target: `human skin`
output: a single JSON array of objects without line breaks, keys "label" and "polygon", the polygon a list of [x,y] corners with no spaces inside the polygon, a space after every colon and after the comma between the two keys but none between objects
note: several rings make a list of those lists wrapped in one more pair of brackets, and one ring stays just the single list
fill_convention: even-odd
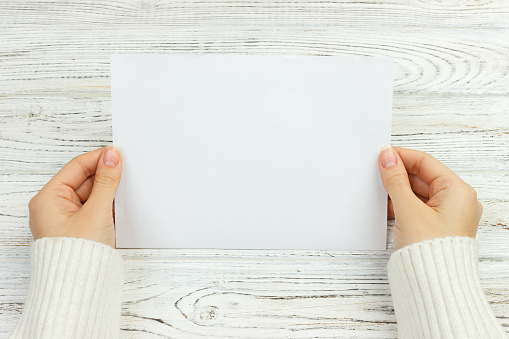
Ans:
[{"label": "human skin", "polygon": [[114,213],[114,197],[120,181],[122,169],[122,157],[119,151],[113,146],[105,147],[77,156],[61,169],[29,202],[29,224],[34,240],[45,237],[68,237],[83,238],[106,244],[114,248],[115,244]]},{"label": "human skin", "polygon": [[482,205],[477,199],[477,192],[446,166],[430,155],[420,151],[397,147],[387,147],[382,149],[378,157],[379,171],[384,186],[389,195],[388,212],[389,217],[395,218],[394,242],[397,249],[425,240],[450,236],[462,236],[475,237],[483,209]]}]

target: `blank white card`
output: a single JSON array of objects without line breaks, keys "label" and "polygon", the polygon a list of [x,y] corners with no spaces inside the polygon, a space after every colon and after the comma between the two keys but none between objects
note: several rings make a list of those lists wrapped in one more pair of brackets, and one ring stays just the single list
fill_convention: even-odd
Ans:
[{"label": "blank white card", "polygon": [[111,59],[113,122],[113,141],[122,152],[124,160],[122,180],[116,196],[116,245],[120,248],[191,248],[272,249],[384,250],[386,246],[387,219],[387,197],[379,176],[377,160],[380,147],[390,144],[393,68],[393,60],[385,58],[329,56],[167,55],[113,55]]}]

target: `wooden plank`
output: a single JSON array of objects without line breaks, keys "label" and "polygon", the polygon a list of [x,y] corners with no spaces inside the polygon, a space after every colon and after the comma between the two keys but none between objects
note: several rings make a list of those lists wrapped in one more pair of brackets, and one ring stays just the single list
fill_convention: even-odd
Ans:
[{"label": "wooden plank", "polygon": [[118,29],[101,27],[95,30],[70,28],[65,26],[36,27],[20,25],[6,28],[9,34],[0,35],[0,45],[9,47],[0,57],[0,76],[3,95],[23,93],[54,93],[72,91],[92,91],[99,87],[109,86],[109,57],[111,53],[224,53],[257,54],[328,55],[384,56],[394,58],[395,92],[401,94],[490,94],[507,95],[509,86],[509,46],[508,31],[494,30],[465,31],[461,30],[452,30],[446,34],[440,30],[367,30],[363,31],[340,29],[335,27],[315,28],[235,28],[230,27],[216,28],[201,26],[186,28]]},{"label": "wooden plank", "polygon": [[[394,145],[422,150],[432,154],[455,171],[502,172],[507,173],[509,160],[507,149],[509,142],[509,96],[445,96],[423,95],[394,95],[392,139]],[[49,95],[27,96],[12,96],[0,101],[0,118],[2,122],[0,137],[0,173],[26,173],[53,174],[74,156],[111,143],[111,104],[109,96],[53,96]]]},{"label": "wooden plank", "polygon": [[99,1],[89,0],[80,1],[72,0],[64,2],[52,0],[45,1],[43,10],[40,3],[23,0],[10,1],[0,3],[0,21],[6,24],[48,25],[52,24],[78,28],[102,25],[115,25],[123,28],[136,27],[141,28],[187,26],[236,26],[249,24],[263,27],[284,26],[293,26],[324,27],[333,26],[361,29],[372,26],[382,29],[401,27],[408,29],[432,26],[445,29],[509,28],[509,4],[504,0],[492,1],[487,0],[445,1],[370,0],[356,1],[349,0],[325,1],[295,0],[291,1],[252,1],[248,0],[226,1],[220,0],[198,1],[180,1],[164,0],[154,1],[112,0]]},{"label": "wooden plank", "polygon": [[508,94],[509,6],[505,1],[483,2],[470,1],[457,4],[397,1],[329,2],[249,2],[145,1],[141,3],[130,1],[46,1],[42,10],[39,4],[19,0],[0,3],[0,19],[2,31],[0,45],[5,46],[0,58],[0,77],[4,94],[35,93],[90,92],[109,85],[109,54],[114,53],[232,53],[255,54],[350,55],[376,55],[395,58],[395,92],[400,93],[439,93]]}]

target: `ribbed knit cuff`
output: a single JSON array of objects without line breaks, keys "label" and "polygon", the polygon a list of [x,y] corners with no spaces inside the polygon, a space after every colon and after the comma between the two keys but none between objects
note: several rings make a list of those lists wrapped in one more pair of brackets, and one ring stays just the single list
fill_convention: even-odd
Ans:
[{"label": "ribbed knit cuff", "polygon": [[89,240],[74,238],[43,238],[34,242],[31,247],[31,274],[29,292],[20,321],[11,338],[115,338],[119,336],[121,301],[123,282],[123,262],[117,251],[109,246]]},{"label": "ribbed knit cuff", "polygon": [[399,338],[507,338],[507,335],[494,315],[486,299],[481,286],[478,271],[478,244],[475,239],[468,237],[445,237],[421,242],[402,248],[392,254],[387,265],[388,275],[398,326]]}]

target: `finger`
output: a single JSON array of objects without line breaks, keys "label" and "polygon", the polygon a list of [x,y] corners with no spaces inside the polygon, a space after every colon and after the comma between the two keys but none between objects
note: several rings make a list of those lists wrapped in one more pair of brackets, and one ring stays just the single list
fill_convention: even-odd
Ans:
[{"label": "finger", "polygon": [[77,188],[75,192],[78,196],[81,202],[82,203],[83,203],[87,200],[90,195],[95,177],[95,175],[92,175],[85,180],[81,186]]},{"label": "finger", "polygon": [[70,187],[74,190],[78,189],[86,180],[89,177],[95,173],[99,159],[105,148],[104,147],[78,156],[74,158],[61,169],[48,183],[48,185],[57,185],[62,184]]},{"label": "finger", "polygon": [[397,147],[393,147],[399,155],[403,162],[407,172],[415,175],[421,179],[425,183],[429,185],[439,177],[446,177],[453,180],[460,178],[455,173],[446,166],[432,156],[426,153],[421,151]]},{"label": "finger", "polygon": [[410,184],[414,192],[419,195],[426,198],[429,198],[429,192],[430,188],[428,184],[427,184],[414,174],[408,174]]},{"label": "finger", "polygon": [[[392,201],[389,198],[388,202],[388,206],[387,213],[388,219],[394,219],[395,217],[394,209]],[[419,199],[425,203],[427,203],[427,202],[429,199],[420,195],[416,194],[416,195]]]},{"label": "finger", "polygon": [[122,157],[120,152],[115,146],[109,146],[103,153],[100,158],[98,163],[93,185],[91,192],[86,204],[95,209],[112,213],[111,209],[118,186],[120,182],[122,169]]},{"label": "finger", "polygon": [[400,211],[408,210],[407,211],[413,210],[417,203],[421,203],[413,191],[410,184],[408,174],[402,160],[397,152],[390,147],[383,147],[378,158],[379,171],[382,182],[392,202],[394,213],[396,214]]}]

